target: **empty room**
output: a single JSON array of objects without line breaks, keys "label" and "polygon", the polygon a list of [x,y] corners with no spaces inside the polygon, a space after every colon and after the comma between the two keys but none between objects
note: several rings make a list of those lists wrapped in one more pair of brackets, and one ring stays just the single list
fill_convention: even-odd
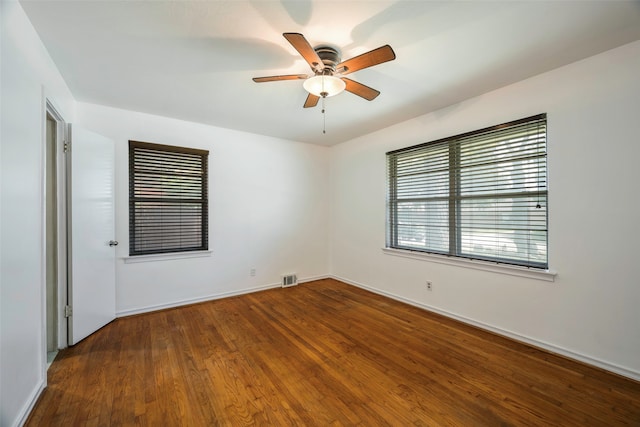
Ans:
[{"label": "empty room", "polygon": [[459,426],[548,425],[597,426],[640,425],[640,166],[640,1],[571,1],[245,0],[211,1],[3,0],[0,4],[0,141],[0,427],[145,425],[152,426]]}]

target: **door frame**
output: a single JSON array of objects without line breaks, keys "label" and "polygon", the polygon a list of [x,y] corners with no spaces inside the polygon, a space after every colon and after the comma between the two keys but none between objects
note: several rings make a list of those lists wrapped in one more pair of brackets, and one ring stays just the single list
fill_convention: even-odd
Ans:
[{"label": "door frame", "polygon": [[56,183],[57,243],[57,343],[58,350],[68,347],[68,320],[65,316],[65,307],[68,302],[68,258],[67,183],[67,165],[65,149],[67,138],[67,123],[51,100],[44,96],[44,102],[42,120],[42,180],[41,185],[42,217],[42,311],[43,368],[45,373],[44,377],[46,382],[47,356],[47,323],[46,260],[46,242],[47,236],[46,213],[47,206],[46,193],[47,183],[46,158],[48,147],[47,134],[47,116],[52,117],[56,124],[54,139],[56,170]]}]

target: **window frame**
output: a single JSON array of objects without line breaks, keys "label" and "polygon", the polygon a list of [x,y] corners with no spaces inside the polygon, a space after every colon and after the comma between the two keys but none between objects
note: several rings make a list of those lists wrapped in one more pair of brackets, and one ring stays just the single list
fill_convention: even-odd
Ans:
[{"label": "window frame", "polygon": [[[128,154],[129,166],[129,257],[138,257],[143,258],[151,256],[180,255],[188,256],[189,253],[200,251],[208,251],[208,215],[209,211],[208,188],[209,173],[208,168],[208,161],[209,151],[200,149],[129,140]],[[172,153],[176,154],[176,163],[182,157],[187,156],[199,158],[199,166],[200,182],[199,187],[200,197],[192,197],[147,197],[136,195],[136,177],[140,178],[136,173],[135,158],[136,150],[153,151],[164,156]],[[137,238],[136,207],[137,202],[144,202],[167,203],[173,205],[187,204],[200,206],[199,235],[199,242],[197,246],[191,245],[177,246],[149,250],[140,248],[145,241]],[[181,214],[177,216],[180,220],[185,220]],[[190,187],[187,191],[192,190],[197,187]],[[182,177],[188,176],[186,172]],[[159,171],[158,176],[163,174]],[[161,186],[157,188],[167,188]]]},{"label": "window frame", "polygon": [[[435,256],[484,263],[499,264],[511,267],[548,271],[549,262],[548,243],[549,239],[548,226],[549,222],[547,174],[547,157],[548,137],[546,112],[521,119],[412,146],[386,152],[387,174],[387,212],[385,253],[404,251],[423,254],[423,256]],[[484,196],[462,196],[460,192],[462,187],[460,181],[462,160],[460,154],[474,138],[488,134],[487,140],[501,132],[508,134],[509,130],[529,123],[542,124],[543,128],[536,136],[544,135],[542,146],[540,158],[544,169],[538,168],[535,176],[538,183],[543,176],[544,185],[530,194],[536,196],[539,202],[542,196],[544,200],[544,262],[492,256],[480,256],[469,253],[463,253],[461,240],[463,233],[461,208],[463,199],[478,200]],[[398,156],[434,149],[446,147],[449,179],[446,189],[447,196],[438,198],[447,200],[448,234],[448,250],[437,250],[425,243],[425,248],[403,245],[398,242],[400,221],[398,212],[401,199],[398,195]],[[496,193],[492,196],[496,201],[512,197],[523,197],[523,193],[518,196]],[[503,140],[501,144],[508,145]],[[428,169],[425,165],[423,171]],[[426,183],[424,188],[428,188]]]}]

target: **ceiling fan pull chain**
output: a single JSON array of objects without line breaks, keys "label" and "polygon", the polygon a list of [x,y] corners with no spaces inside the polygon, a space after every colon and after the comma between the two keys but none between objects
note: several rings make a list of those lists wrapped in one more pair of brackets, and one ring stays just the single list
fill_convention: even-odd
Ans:
[{"label": "ceiling fan pull chain", "polygon": [[322,105],[323,123],[323,134],[326,134],[326,120],[325,105],[325,101],[326,97],[322,97]]}]

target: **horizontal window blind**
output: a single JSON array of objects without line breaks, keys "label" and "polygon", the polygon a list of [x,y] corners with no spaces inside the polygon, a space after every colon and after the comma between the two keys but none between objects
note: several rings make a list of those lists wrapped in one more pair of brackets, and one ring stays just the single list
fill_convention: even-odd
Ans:
[{"label": "horizontal window blind", "polygon": [[208,249],[208,192],[207,187],[208,151],[133,141],[129,141],[129,187],[130,255],[135,255],[204,250]]},{"label": "horizontal window blind", "polygon": [[387,247],[413,250],[541,268],[547,268],[547,185],[546,152],[546,114],[536,116],[387,153],[388,195],[388,216]]}]

